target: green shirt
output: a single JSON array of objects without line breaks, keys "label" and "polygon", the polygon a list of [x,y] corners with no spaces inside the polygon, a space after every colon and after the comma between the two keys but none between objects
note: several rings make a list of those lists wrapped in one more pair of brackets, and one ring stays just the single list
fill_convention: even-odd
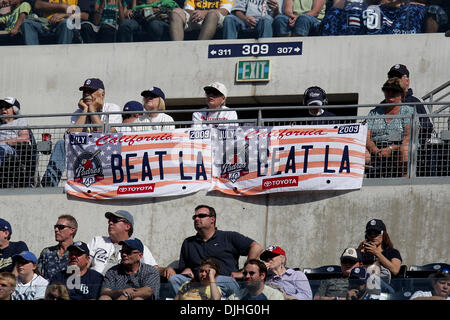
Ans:
[{"label": "green shirt", "polygon": [[[313,6],[313,4],[315,0],[293,0],[293,12],[295,15],[299,15],[303,14],[312,10]],[[317,18],[318,20],[322,20],[325,14],[325,6],[324,4]]]},{"label": "green shirt", "polygon": [[27,2],[23,2],[11,12],[10,13],[0,17],[0,24],[4,24],[5,25],[5,29],[6,31],[10,31],[16,24],[20,14],[23,13],[29,14],[31,10],[31,5]]}]

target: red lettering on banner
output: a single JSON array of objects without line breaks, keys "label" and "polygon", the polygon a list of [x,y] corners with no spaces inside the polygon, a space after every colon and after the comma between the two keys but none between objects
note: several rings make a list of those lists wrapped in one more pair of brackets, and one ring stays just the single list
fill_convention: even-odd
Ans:
[{"label": "red lettering on banner", "polygon": [[154,141],[159,141],[172,140],[172,133],[160,133],[162,134],[140,135],[124,135],[119,138],[115,137],[111,138],[111,135],[109,134],[102,136],[96,140],[96,145],[101,146],[110,143],[114,144],[118,143],[122,143],[132,145],[136,142],[147,141],[145,142]]},{"label": "red lettering on banner", "polygon": [[290,177],[280,177],[267,179],[263,179],[262,184],[262,189],[265,190],[276,188],[290,187],[294,187],[298,186],[298,176],[294,176]]},{"label": "red lettering on banner", "polygon": [[150,193],[154,192],[155,187],[155,183],[151,183],[149,184],[129,185],[123,185],[118,187],[117,190],[117,194],[126,194],[145,193]]},{"label": "red lettering on banner", "polygon": [[306,136],[322,136],[327,134],[323,129],[317,128],[319,129],[313,128],[307,128],[305,129],[285,129],[277,131],[271,131],[256,129],[250,129],[245,136],[245,140],[253,139],[258,137],[263,138],[268,138],[266,137],[273,138],[282,139],[287,137]]}]

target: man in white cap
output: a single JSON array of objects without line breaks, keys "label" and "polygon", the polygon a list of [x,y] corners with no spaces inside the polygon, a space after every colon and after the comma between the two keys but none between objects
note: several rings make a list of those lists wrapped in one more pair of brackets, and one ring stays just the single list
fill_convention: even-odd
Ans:
[{"label": "man in white cap", "polygon": [[[106,212],[105,216],[108,220],[108,236],[95,236],[88,245],[90,253],[91,267],[95,270],[104,275],[112,267],[120,263],[121,259],[120,251],[121,247],[120,242],[129,239],[133,232],[134,220],[132,215],[127,210],[118,210],[115,212]],[[149,249],[144,245],[142,262],[155,267],[160,270]]]},{"label": "man in white cap", "polygon": [[195,128],[204,128],[211,127],[237,125],[235,124],[226,123],[220,124],[205,124],[201,122],[206,121],[231,120],[238,119],[236,111],[226,111],[227,107],[225,106],[227,95],[227,89],[225,85],[221,83],[216,81],[207,86],[203,88],[205,92],[206,97],[206,101],[208,108],[201,112],[197,112],[193,113],[191,120],[195,122],[193,126]]},{"label": "man in white cap", "polygon": [[[27,127],[27,122],[25,118],[6,117],[1,119],[0,142],[0,166],[7,154],[8,155],[12,155],[16,153],[14,146],[20,143],[30,143],[30,137],[29,133],[27,129],[5,129],[11,127]],[[11,116],[16,115],[20,113],[20,103],[16,98],[12,97],[6,97],[0,101],[0,110],[2,116]]]}]

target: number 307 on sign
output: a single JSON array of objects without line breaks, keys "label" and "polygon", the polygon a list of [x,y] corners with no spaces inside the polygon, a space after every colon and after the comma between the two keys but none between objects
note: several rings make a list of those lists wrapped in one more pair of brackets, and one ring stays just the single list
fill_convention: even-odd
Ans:
[{"label": "number 307 on sign", "polygon": [[231,44],[209,45],[208,50],[208,58],[220,58],[237,57],[260,56],[271,56],[294,55],[302,55],[302,42],[298,41],[294,42],[281,42],[259,43],[255,43]]}]

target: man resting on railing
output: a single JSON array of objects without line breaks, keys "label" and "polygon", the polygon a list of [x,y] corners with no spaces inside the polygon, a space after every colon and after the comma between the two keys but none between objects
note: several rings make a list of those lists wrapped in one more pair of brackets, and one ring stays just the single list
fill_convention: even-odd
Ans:
[{"label": "man resting on railing", "polygon": [[[16,149],[13,147],[19,143],[30,143],[30,138],[28,130],[6,129],[8,127],[26,127],[27,123],[26,119],[22,118],[4,117],[6,118],[1,118],[0,131],[0,167],[3,162],[4,158],[8,155],[12,155],[16,154]],[[20,113],[20,104],[17,99],[11,97],[7,97],[0,101],[1,116],[16,115]]]}]

